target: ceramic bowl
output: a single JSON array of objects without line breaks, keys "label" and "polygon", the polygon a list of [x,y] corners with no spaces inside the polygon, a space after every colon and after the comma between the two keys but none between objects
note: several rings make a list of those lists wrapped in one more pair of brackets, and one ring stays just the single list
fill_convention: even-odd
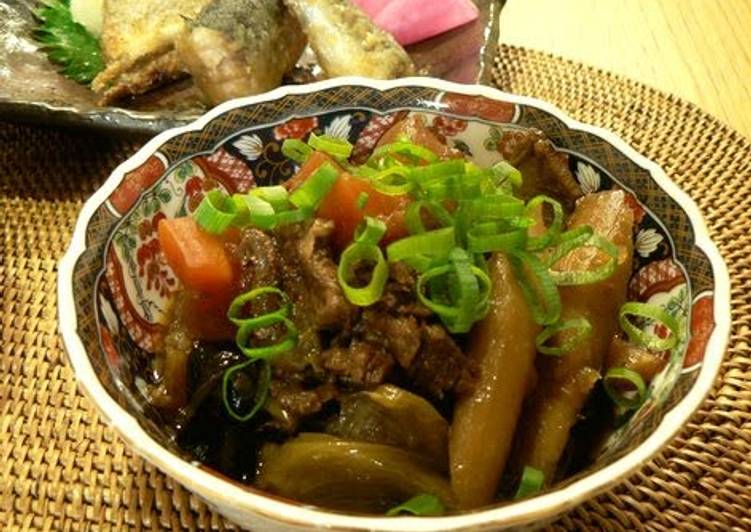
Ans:
[{"label": "ceramic bowl", "polygon": [[[59,266],[59,320],[64,343],[81,386],[103,416],[133,449],[233,521],[257,531],[317,527],[338,530],[433,530],[498,529],[543,523],[613,485],[653,456],[686,422],[709,391],[720,366],[729,333],[729,283],[727,270],[693,201],[673,183],[657,165],[641,156],[611,132],[576,122],[548,103],[480,87],[416,78],[391,82],[345,79],[278,89],[265,95],[232,101],[217,107],[192,124],[160,134],[116,170],[83,207],[69,250]],[[498,161],[497,139],[513,128],[539,127],[569,159],[569,167],[585,192],[619,187],[626,191],[638,225],[635,241],[634,275],[629,284],[630,298],[661,305],[679,321],[687,338],[672,353],[667,367],[651,384],[647,400],[630,421],[611,436],[592,467],[533,498],[454,515],[426,518],[357,516],[326,511],[276,497],[232,481],[185,457],[174,445],[157,412],[146,402],[141,372],[163,330],[162,318],[177,281],[161,255],[155,229],[159,219],[191,212],[210,188],[238,192],[287,179],[295,169],[280,153],[281,141],[316,131],[348,139],[355,144],[355,158],[367,157],[384,130],[409,113],[421,113],[437,134],[481,165]]]}]

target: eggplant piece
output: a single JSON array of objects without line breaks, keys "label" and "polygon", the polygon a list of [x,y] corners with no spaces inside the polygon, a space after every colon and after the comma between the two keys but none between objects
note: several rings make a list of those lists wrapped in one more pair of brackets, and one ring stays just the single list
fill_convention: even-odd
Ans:
[{"label": "eggplant piece", "polygon": [[[592,327],[590,336],[561,357],[541,355],[539,359],[539,384],[524,413],[523,429],[514,462],[514,471],[519,472],[527,465],[543,471],[546,483],[550,483],[573,426],[586,399],[599,377],[610,342],[618,330],[618,310],[625,301],[628,281],[631,275],[633,247],[632,239],[633,215],[623,191],[606,191],[585,196],[577,204],[568,224],[569,229],[589,224],[595,233],[611,241],[620,250],[615,272],[609,278],[590,284],[560,287],[562,307],[561,320],[585,317]],[[572,252],[561,260],[555,268],[560,271],[586,271],[601,265],[606,258],[601,251],[585,246]]]},{"label": "eggplant piece", "polygon": [[433,469],[428,462],[418,455],[393,446],[348,440],[321,433],[304,433],[280,445],[267,443],[260,453],[259,470],[256,483],[258,487],[276,494],[306,503],[341,511],[360,513],[382,513],[419,493],[428,493],[437,496],[447,508],[456,507],[448,480]]},{"label": "eggplant piece", "polygon": [[459,397],[454,412],[449,448],[452,486],[460,508],[475,508],[492,502],[497,492],[498,484],[511,448],[513,436],[529,381],[534,379],[535,339],[540,330],[533,318],[507,258],[501,254],[495,254],[489,262],[489,272],[492,282],[491,309],[486,317],[475,326],[471,334],[469,356],[479,368],[479,377],[473,392]]},{"label": "eggplant piece", "polygon": [[396,446],[416,453],[423,457],[441,472],[447,471],[448,453],[448,423],[428,401],[417,395],[392,385],[382,385],[372,391],[355,393],[342,397],[340,415],[327,425],[327,432],[346,439]]}]

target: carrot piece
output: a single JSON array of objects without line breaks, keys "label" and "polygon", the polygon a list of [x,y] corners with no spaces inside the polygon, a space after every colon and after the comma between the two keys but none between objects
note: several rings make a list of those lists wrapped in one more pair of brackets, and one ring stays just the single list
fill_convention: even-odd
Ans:
[{"label": "carrot piece", "polygon": [[406,137],[411,142],[429,149],[435,153],[441,159],[449,159],[463,157],[462,153],[449,147],[429,129],[422,115],[410,115],[409,117],[395,124],[387,131],[383,135],[377,144],[380,146],[395,142],[402,137]]},{"label": "carrot piece", "polygon": [[[341,249],[347,246],[352,240],[356,228],[366,215],[381,219],[387,225],[387,231],[384,237],[384,243],[405,236],[407,232],[404,222],[404,217],[406,209],[411,200],[407,195],[392,196],[379,192],[366,180],[358,178],[346,173],[342,173],[322,202],[318,210],[319,216],[332,220],[335,224],[333,238],[336,245]],[[359,208],[358,201],[362,194],[367,194],[367,199],[363,209]]]},{"label": "carrot piece", "polygon": [[295,175],[284,183],[285,187],[290,191],[297,188],[321,166],[327,162],[333,165],[335,168],[340,169],[339,165],[327,154],[319,151],[314,151],[309,158],[301,167]]},{"label": "carrot piece", "polygon": [[201,230],[193,218],[189,217],[183,217],[174,219],[163,219],[159,222],[158,229],[159,240],[167,262],[180,280],[187,288],[204,293],[225,293],[232,289],[234,278],[234,273],[231,261],[225,249],[221,240]]}]

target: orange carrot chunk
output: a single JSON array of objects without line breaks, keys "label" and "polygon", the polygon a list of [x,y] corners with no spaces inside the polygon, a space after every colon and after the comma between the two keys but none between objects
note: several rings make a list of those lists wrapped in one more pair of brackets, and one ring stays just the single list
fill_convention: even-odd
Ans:
[{"label": "orange carrot chunk", "polygon": [[226,293],[232,288],[234,280],[234,274],[231,261],[220,239],[201,230],[193,218],[189,217],[172,219],[164,219],[159,222],[158,229],[159,240],[167,262],[180,280],[187,288],[204,293]]}]

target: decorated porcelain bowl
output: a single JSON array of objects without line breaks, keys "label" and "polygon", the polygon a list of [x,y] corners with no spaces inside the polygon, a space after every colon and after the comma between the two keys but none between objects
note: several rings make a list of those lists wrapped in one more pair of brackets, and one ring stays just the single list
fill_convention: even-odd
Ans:
[{"label": "decorated porcelain bowl", "polygon": [[[550,104],[478,86],[464,86],[428,79],[408,79],[392,82],[341,79],[303,86],[285,87],[263,95],[224,103],[190,125],[161,133],[117,169],[82,209],[70,247],[59,268],[59,320],[64,343],[80,384],[101,414],[137,452],[234,522],[257,531],[317,527],[338,530],[490,530],[542,524],[618,482],[657,452],[681,428],[708,393],[722,361],[730,325],[728,272],[693,201],[654,163],[641,156],[612,133],[574,121]],[[629,298],[660,305],[678,320],[686,339],[672,354],[667,366],[651,383],[646,401],[630,420],[610,436],[595,462],[588,469],[530,499],[442,517],[385,517],[350,515],[327,511],[280,498],[230,480],[186,457],[174,445],[158,414],[146,399],[141,372],[164,328],[163,319],[177,280],[162,256],[155,229],[159,220],[192,212],[211,188],[240,193],[254,186],[277,183],[291,176],[295,168],[279,151],[283,139],[304,137],[310,130],[347,139],[355,145],[354,157],[367,157],[384,131],[411,112],[423,115],[434,132],[482,166],[499,161],[498,140],[509,130],[530,127],[541,129],[569,159],[569,167],[585,192],[616,188],[626,191],[637,222],[633,275],[629,285]]]}]

